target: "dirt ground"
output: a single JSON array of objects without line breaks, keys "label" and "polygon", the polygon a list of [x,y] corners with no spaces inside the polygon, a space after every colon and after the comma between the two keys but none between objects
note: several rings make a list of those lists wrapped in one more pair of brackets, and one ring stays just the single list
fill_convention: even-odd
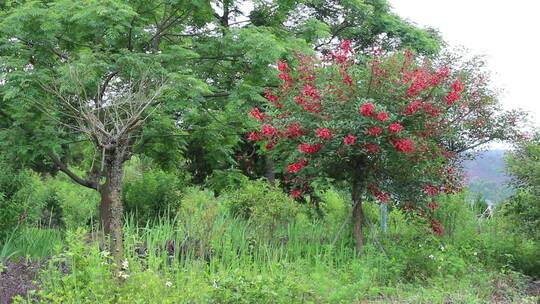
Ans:
[{"label": "dirt ground", "polygon": [[36,286],[33,281],[35,281],[42,264],[36,262],[28,261],[8,261],[3,265],[3,269],[0,269],[0,304],[9,304],[14,296],[19,295],[25,297],[30,290],[36,289]]}]

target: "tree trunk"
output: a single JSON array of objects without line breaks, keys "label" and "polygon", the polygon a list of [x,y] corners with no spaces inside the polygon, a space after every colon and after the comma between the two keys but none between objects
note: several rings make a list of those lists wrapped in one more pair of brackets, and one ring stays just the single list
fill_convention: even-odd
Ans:
[{"label": "tree trunk", "polygon": [[275,185],[275,179],[274,164],[273,160],[270,156],[266,155],[265,156],[265,176],[270,184],[273,186]]},{"label": "tree trunk", "polygon": [[353,235],[356,245],[357,254],[361,254],[363,249],[363,243],[362,232],[364,217],[362,207],[362,183],[361,176],[357,175],[352,177],[351,193],[353,208],[352,213],[353,231]]},{"label": "tree trunk", "polygon": [[123,176],[123,156],[115,153],[106,156],[104,169],[105,173],[105,183],[100,187],[99,191],[101,195],[100,214],[102,228],[106,236],[110,237],[110,251],[115,261],[119,266],[123,258],[123,211],[122,198]]}]

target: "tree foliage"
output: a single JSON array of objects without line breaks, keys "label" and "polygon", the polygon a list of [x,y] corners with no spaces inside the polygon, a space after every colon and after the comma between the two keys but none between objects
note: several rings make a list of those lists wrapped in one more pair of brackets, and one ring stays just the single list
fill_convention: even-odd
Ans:
[{"label": "tree foliage", "polygon": [[[332,51],[320,61],[311,56],[300,55],[290,64],[282,60],[277,65],[281,82],[277,92],[269,90],[266,95],[268,102],[263,111],[255,107],[249,114],[260,122],[260,130],[249,133],[248,139],[260,142],[262,149],[281,161],[280,170],[292,184],[291,196],[300,197],[314,178],[328,176],[338,180],[349,180],[354,204],[361,204],[360,196],[365,190],[384,204],[393,199],[398,205],[428,215],[438,206],[432,197],[441,192],[450,193],[460,188],[459,171],[452,166],[457,154],[494,139],[505,139],[519,133],[516,124],[517,111],[506,113],[484,87],[474,69],[463,69],[452,62],[427,60],[415,57],[412,52],[379,54],[372,59],[362,56],[355,57],[349,40],[344,40],[338,49]],[[439,223],[431,219],[432,229],[439,234],[443,233]]]}]

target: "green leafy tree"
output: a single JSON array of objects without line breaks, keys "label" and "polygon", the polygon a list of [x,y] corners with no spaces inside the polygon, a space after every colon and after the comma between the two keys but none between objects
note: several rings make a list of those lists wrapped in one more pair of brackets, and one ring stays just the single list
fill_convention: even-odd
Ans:
[{"label": "green leafy tree", "polygon": [[[185,106],[191,97],[210,93],[208,85],[194,76],[189,62],[198,55],[192,51],[189,41],[182,43],[171,43],[163,38],[167,31],[181,31],[189,27],[201,27],[212,18],[212,9],[206,1],[186,3],[174,1],[155,2],[151,1],[111,1],[56,1],[10,2],[4,6],[1,13],[0,32],[1,56],[0,77],[3,81],[0,91],[2,98],[1,113],[8,128],[2,135],[2,141],[11,144],[12,159],[28,160],[47,159],[77,183],[100,192],[101,196],[100,213],[104,231],[111,237],[111,250],[119,260],[122,256],[122,181],[124,164],[141,143],[161,141],[166,142],[165,135],[173,136],[179,132],[174,113]],[[81,174],[70,168],[70,163],[86,159],[86,166],[80,166],[85,172]]]},{"label": "green leafy tree", "polygon": [[540,229],[540,138],[540,134],[536,132],[531,139],[519,143],[515,149],[506,155],[506,161],[508,173],[512,176],[514,185],[517,189],[516,194],[511,197],[503,206],[503,210],[506,215],[513,219],[516,224],[516,228],[532,238],[538,240]]}]

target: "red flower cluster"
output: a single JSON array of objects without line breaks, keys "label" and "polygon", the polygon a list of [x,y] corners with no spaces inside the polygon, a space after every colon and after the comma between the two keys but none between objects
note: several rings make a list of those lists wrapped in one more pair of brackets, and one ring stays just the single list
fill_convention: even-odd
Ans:
[{"label": "red flower cluster", "polygon": [[420,100],[415,100],[407,105],[403,112],[404,115],[411,115],[417,112],[422,106],[422,101]]},{"label": "red flower cluster", "polygon": [[282,72],[286,72],[288,68],[288,63],[285,61],[279,60],[277,63],[278,70]]},{"label": "red flower cluster", "polygon": [[450,106],[462,97],[460,93],[464,90],[464,85],[461,81],[457,80],[456,81],[455,80],[451,86],[452,90],[452,91],[449,92],[445,98],[446,103]]},{"label": "red flower cluster", "polygon": [[394,147],[397,151],[405,153],[409,153],[414,151],[414,143],[412,140],[408,139],[397,139],[393,141],[393,143]]},{"label": "red flower cluster", "polygon": [[304,110],[309,111],[314,113],[318,113],[322,111],[322,105],[319,99],[314,99],[310,101],[300,95],[298,95],[294,97],[295,101],[298,105],[302,106]]},{"label": "red flower cluster", "polygon": [[438,188],[433,186],[429,184],[424,186],[424,193],[429,196],[435,196],[439,194],[439,190]]},{"label": "red flower cluster", "polygon": [[430,201],[432,202],[429,202],[427,206],[433,211],[436,211],[434,210],[438,209],[439,206],[438,205],[435,201]]},{"label": "red flower cluster", "polygon": [[320,138],[321,139],[325,140],[329,140],[333,138],[333,134],[332,133],[329,129],[325,128],[318,128],[316,131],[316,136]]},{"label": "red flower cluster", "polygon": [[430,222],[431,227],[433,231],[436,235],[441,236],[444,234],[444,230],[441,224],[441,223],[434,219],[431,219]]},{"label": "red flower cluster", "polygon": [[355,143],[356,138],[355,137],[353,134],[349,134],[345,136],[343,141],[345,145],[354,145]]},{"label": "red flower cluster", "polygon": [[271,102],[274,106],[278,108],[282,108],[284,106],[278,102],[278,98],[271,90],[267,90],[265,93],[265,98]]},{"label": "red flower cluster", "polygon": [[269,141],[265,146],[266,149],[268,150],[272,150],[275,144],[275,140],[271,140],[273,141]]},{"label": "red flower cluster", "polygon": [[380,147],[376,144],[370,143],[368,144],[366,144],[366,149],[369,153],[374,154],[379,152],[380,151]]},{"label": "red flower cluster", "polygon": [[277,129],[274,127],[270,125],[266,124],[264,124],[261,129],[261,133],[268,136],[275,136],[273,135],[277,134]]},{"label": "red flower cluster", "polygon": [[306,96],[308,96],[315,100],[320,100],[321,98],[317,90],[313,85],[309,84],[305,84],[303,90],[303,94]]},{"label": "red flower cluster", "polygon": [[367,129],[367,134],[371,136],[378,136],[382,134],[383,133],[383,129],[381,127],[377,126],[374,126]]},{"label": "red flower cluster", "polygon": [[330,54],[330,58],[341,64],[347,62],[352,54],[351,41],[349,40],[344,40],[340,45],[340,49],[336,51],[331,51]]},{"label": "red flower cluster", "polygon": [[430,73],[423,69],[416,69],[410,74],[405,77],[407,82],[412,81],[412,83],[407,91],[407,96],[411,98],[417,96],[421,92],[427,89],[429,84],[431,83],[431,77]]},{"label": "red flower cluster", "polygon": [[376,120],[383,122],[387,120],[388,120],[389,116],[387,112],[379,112],[375,117]]},{"label": "red flower cluster", "polygon": [[247,135],[247,139],[251,141],[260,141],[261,139],[261,138],[258,132],[249,132]]},{"label": "red flower cluster", "polygon": [[287,172],[292,173],[297,173],[306,166],[307,166],[308,162],[305,160],[300,160],[300,161],[290,164],[287,168]]},{"label": "red flower cluster", "polygon": [[359,109],[359,113],[364,116],[367,117],[371,116],[374,114],[375,106],[371,103],[366,103],[362,105],[361,105]]},{"label": "red flower cluster", "polygon": [[368,184],[368,189],[374,197],[375,197],[380,201],[383,203],[388,203],[388,202],[390,198],[389,194],[385,193],[382,191],[378,189],[378,187],[372,184],[370,184],[369,186]]},{"label": "red flower cluster", "polygon": [[303,135],[304,133],[301,127],[300,123],[296,122],[291,124],[287,127],[285,134],[286,133],[287,138],[291,139],[296,138],[297,138]]},{"label": "red flower cluster", "polygon": [[396,122],[391,124],[388,127],[389,132],[396,134],[402,131],[403,130],[403,126],[399,123]]},{"label": "red flower cluster", "polygon": [[321,148],[322,146],[323,145],[319,143],[311,145],[312,144],[304,143],[303,143],[298,145],[298,149],[301,153],[305,153],[310,154],[318,152]]},{"label": "red flower cluster", "polygon": [[290,192],[290,196],[295,199],[299,198],[301,197],[303,193],[302,190],[298,189],[292,189]]},{"label": "red flower cluster", "polygon": [[265,118],[264,114],[257,108],[253,108],[249,113],[249,115],[258,120],[262,122]]},{"label": "red flower cluster", "polygon": [[425,113],[430,115],[433,117],[438,117],[441,113],[443,111],[436,106],[432,104],[428,103],[423,103],[422,106]]}]

